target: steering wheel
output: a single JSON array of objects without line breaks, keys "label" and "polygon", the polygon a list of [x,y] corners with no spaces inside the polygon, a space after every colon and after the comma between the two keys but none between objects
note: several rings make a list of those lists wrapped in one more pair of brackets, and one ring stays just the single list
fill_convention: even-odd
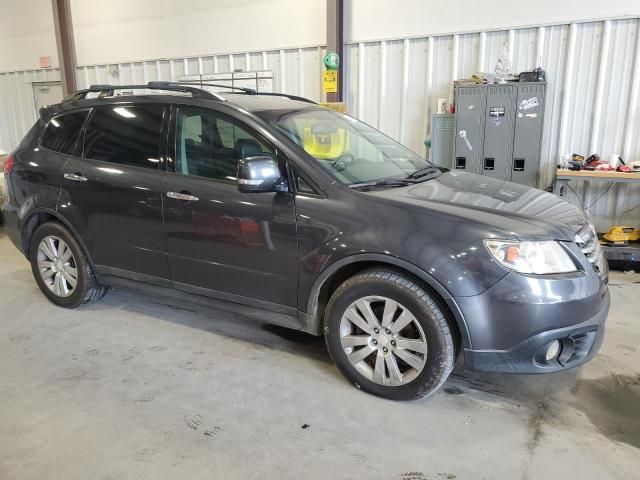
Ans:
[{"label": "steering wheel", "polygon": [[342,171],[355,161],[355,156],[351,153],[348,152],[341,155],[338,159],[333,162],[331,166],[337,171]]}]

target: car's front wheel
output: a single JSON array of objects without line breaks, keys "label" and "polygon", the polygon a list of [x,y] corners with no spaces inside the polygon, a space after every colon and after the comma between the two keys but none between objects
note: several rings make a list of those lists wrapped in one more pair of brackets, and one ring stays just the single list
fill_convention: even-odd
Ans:
[{"label": "car's front wheel", "polygon": [[88,303],[102,298],[107,291],[107,287],[100,284],[97,280],[84,252],[78,243],[65,227],[56,222],[47,222],[37,228],[31,239],[30,258],[33,275],[38,285],[47,298],[57,305],[68,308],[74,308],[84,303]]},{"label": "car's front wheel", "polygon": [[381,270],[368,270],[352,277],[339,286],[331,297],[325,315],[325,337],[330,354],[341,371],[355,386],[370,393],[395,400],[409,400],[431,395],[440,388],[452,370],[455,360],[454,339],[444,312],[428,292],[412,280],[396,272]]}]

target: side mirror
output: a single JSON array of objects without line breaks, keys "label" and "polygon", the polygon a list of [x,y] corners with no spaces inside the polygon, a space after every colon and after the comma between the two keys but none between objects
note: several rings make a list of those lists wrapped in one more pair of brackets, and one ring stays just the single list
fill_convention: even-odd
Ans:
[{"label": "side mirror", "polygon": [[286,182],[282,177],[276,161],[268,156],[254,156],[238,160],[237,181],[238,191],[245,193],[272,192],[286,192],[288,189]]}]

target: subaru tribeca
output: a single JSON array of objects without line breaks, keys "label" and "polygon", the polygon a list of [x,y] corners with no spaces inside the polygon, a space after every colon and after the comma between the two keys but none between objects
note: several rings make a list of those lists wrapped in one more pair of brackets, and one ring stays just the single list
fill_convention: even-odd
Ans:
[{"label": "subaru tribeca", "polygon": [[606,267],[594,228],[585,213],[565,200],[547,192],[458,170],[451,171],[431,164],[373,128],[348,115],[328,110],[306,99],[278,94],[259,94],[248,89],[214,94],[213,87],[158,82],[142,86],[95,86],[72,95],[59,104],[41,110],[41,117],[4,164],[9,196],[3,211],[8,236],[30,261],[36,282],[50,302],[69,309],[101,298],[110,287],[136,288],[172,296],[232,302],[242,311],[258,312],[264,321],[325,337],[329,353],[346,378],[361,390],[392,399],[411,399],[431,395],[445,382],[459,356],[467,369],[492,372],[549,373],[579,365],[593,357],[602,342],[609,303]]}]

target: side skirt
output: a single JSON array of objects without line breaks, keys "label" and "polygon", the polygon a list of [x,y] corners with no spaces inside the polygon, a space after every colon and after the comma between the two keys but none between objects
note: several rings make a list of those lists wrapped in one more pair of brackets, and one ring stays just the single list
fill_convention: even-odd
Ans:
[{"label": "side skirt", "polygon": [[103,266],[96,266],[98,281],[114,288],[122,288],[153,297],[161,297],[164,302],[173,300],[213,308],[224,305],[228,307],[233,306],[234,310],[241,315],[258,321],[285,327],[316,335],[321,334],[310,320],[310,316],[298,311],[294,308],[217,291],[178,283],[173,283],[169,280],[157,278]]}]

